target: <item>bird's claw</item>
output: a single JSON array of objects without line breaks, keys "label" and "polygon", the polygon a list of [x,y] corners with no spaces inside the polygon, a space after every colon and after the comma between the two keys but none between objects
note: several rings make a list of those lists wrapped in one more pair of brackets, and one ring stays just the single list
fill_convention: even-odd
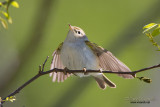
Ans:
[{"label": "bird's claw", "polygon": [[84,74],[85,75],[87,75],[88,74],[86,68],[85,67],[83,68]]},{"label": "bird's claw", "polygon": [[64,73],[66,75],[67,75],[67,71],[70,70],[66,67],[65,66],[63,74]]}]

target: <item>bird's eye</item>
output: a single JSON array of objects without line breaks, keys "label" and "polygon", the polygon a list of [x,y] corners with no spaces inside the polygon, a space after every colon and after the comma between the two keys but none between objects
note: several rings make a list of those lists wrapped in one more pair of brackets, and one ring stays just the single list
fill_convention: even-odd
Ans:
[{"label": "bird's eye", "polygon": [[79,34],[82,32],[78,31],[78,35]]}]

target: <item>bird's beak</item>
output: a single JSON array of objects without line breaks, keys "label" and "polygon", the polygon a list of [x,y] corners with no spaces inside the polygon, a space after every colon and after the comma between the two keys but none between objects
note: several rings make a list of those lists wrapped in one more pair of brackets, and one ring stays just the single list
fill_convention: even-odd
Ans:
[{"label": "bird's beak", "polygon": [[72,31],[73,30],[71,25],[69,23],[69,29]]}]

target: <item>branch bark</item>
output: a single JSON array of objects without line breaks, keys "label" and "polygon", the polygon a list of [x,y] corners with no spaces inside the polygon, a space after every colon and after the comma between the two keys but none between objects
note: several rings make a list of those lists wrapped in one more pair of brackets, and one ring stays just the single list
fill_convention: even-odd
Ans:
[{"label": "branch bark", "polygon": [[[121,72],[123,71],[119,72],[110,71],[94,70],[85,70],[87,69],[79,70],[71,70],[64,68],[66,69],[60,69],[56,68],[46,71],[44,71],[44,68],[47,61],[48,57],[47,57],[43,64],[42,68],[40,64],[39,69],[38,75],[37,73],[34,77],[33,77],[18,88],[10,94],[2,99],[1,104],[2,104],[4,103],[6,98],[12,96],[16,95],[18,93],[24,88],[35,80],[39,78],[40,76],[48,74],[52,72],[62,72],[66,74],[67,73],[85,73],[83,74],[92,73],[103,73],[118,74],[128,74],[135,75],[137,73],[141,72],[155,68],[156,68],[160,67],[160,64],[155,65],[150,67],[145,68],[131,72]],[[141,80],[143,78],[137,77]]]}]

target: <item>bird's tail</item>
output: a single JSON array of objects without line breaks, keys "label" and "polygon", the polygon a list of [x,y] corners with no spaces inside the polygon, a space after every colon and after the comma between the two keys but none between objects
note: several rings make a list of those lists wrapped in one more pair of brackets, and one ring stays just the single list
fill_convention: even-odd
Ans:
[{"label": "bird's tail", "polygon": [[107,85],[112,88],[116,88],[116,85],[111,81],[103,74],[102,75],[98,75],[94,76],[94,78],[98,84],[100,88],[105,89],[106,88],[106,84]]}]

